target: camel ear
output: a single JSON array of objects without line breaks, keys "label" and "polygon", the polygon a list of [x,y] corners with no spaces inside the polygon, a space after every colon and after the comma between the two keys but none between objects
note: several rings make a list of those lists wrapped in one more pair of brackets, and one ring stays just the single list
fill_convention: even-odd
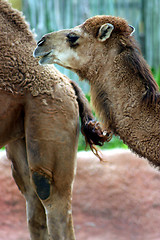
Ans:
[{"label": "camel ear", "polygon": [[102,42],[103,42],[110,37],[111,34],[114,28],[114,26],[112,24],[108,23],[104,24],[100,27],[98,34],[98,40]]},{"label": "camel ear", "polygon": [[128,25],[129,27],[130,35],[132,35],[135,31],[135,29],[132,25]]}]

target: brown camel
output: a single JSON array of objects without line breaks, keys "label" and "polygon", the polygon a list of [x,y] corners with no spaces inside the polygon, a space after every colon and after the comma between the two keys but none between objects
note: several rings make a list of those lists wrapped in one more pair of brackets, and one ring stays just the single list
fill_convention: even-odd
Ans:
[{"label": "brown camel", "polygon": [[124,142],[137,154],[146,158],[156,166],[160,166],[160,95],[158,91],[158,86],[153,78],[148,66],[143,57],[132,34],[134,30],[124,19],[112,16],[96,16],[87,20],[82,24],[72,29],[64,30],[45,35],[38,43],[38,45],[34,52],[34,57],[40,57],[40,64],[56,63],[72,70],[78,74],[81,79],[87,79],[91,86],[91,93],[92,101],[96,111],[102,120],[106,129],[111,130],[114,134],[119,135]]},{"label": "brown camel", "polygon": [[28,225],[30,234],[32,240],[60,240],[64,239],[68,240],[75,239],[72,221],[71,203],[73,182],[76,170],[76,155],[79,130],[78,116],[80,111],[83,132],[92,149],[94,143],[100,145],[109,137],[104,135],[98,123],[94,121],[92,113],[88,106],[88,103],[81,90],[65,76],[52,67],[41,67],[32,55],[36,43],[30,30],[24,19],[18,11],[12,9],[6,1],[0,0],[0,24],[1,28],[0,35],[0,124],[0,147],[6,146],[8,158],[12,161],[12,170],[15,181],[26,200]]}]

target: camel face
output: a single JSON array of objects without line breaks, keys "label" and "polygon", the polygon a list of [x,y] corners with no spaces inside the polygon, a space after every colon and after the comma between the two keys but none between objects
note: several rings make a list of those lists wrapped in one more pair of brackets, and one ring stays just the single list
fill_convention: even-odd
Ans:
[{"label": "camel face", "polygon": [[[96,16],[89,19],[81,25],[71,29],[63,30],[44,35],[41,40],[37,43],[37,47],[34,52],[34,57],[38,57],[41,58],[39,62],[41,64],[51,64],[55,63],[72,70],[79,74],[83,79],[84,70],[87,74],[89,67],[90,69],[92,64],[98,70],[98,64],[102,61],[109,61],[110,58],[118,52],[118,45],[114,44],[115,40],[114,25],[116,17],[106,16]],[[124,27],[124,31],[129,32],[130,35],[133,31],[133,27],[130,27],[127,23]],[[85,74],[84,78],[88,78]],[[107,54],[108,58],[105,58]]]},{"label": "camel face", "polygon": [[46,64],[50,64],[55,63],[60,65],[66,68],[72,69],[74,71],[82,69],[85,65],[90,63],[92,57],[92,53],[95,52],[95,44],[102,45],[105,40],[110,37],[110,33],[111,34],[114,27],[111,23],[104,23],[99,29],[97,37],[95,38],[90,34],[83,29],[83,25],[78,26],[72,29],[64,30],[59,31],[44,35],[41,40],[37,43],[37,47],[34,52],[34,57],[38,57],[41,58],[39,62],[41,65]]},{"label": "camel face", "polygon": [[76,71],[83,67],[83,65],[87,65],[90,60],[91,52],[90,43],[92,40],[88,34],[84,32],[82,28],[80,27],[76,27],[76,28],[65,30],[63,30],[44,35],[41,40],[37,43],[37,47],[34,52],[34,57],[36,57],[40,58],[39,64],[40,63],[41,65],[48,64],[53,64],[55,63],[60,65],[71,70]]},{"label": "camel face", "polygon": [[79,60],[78,51],[77,53],[76,49],[79,45],[80,40],[81,36],[81,32],[78,28],[76,29],[63,30],[44,35],[41,40],[37,43],[37,47],[34,52],[34,57],[39,57],[40,59],[39,63],[42,65],[47,64],[51,64],[55,63],[70,69],[74,69]]}]

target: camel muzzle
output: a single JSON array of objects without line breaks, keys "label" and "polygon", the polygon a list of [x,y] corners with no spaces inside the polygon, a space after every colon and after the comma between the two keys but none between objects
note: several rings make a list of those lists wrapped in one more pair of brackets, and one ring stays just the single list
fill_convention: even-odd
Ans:
[{"label": "camel muzzle", "polygon": [[33,53],[33,57],[41,59],[39,61],[39,63],[40,65],[49,64],[51,63],[51,57],[53,60],[53,50],[47,51],[46,52],[42,46],[44,41],[42,43],[41,39],[37,44],[38,45],[34,51]]}]

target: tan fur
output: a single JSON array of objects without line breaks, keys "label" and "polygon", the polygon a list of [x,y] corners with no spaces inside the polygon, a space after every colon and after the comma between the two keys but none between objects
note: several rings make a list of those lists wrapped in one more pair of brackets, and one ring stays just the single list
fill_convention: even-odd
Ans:
[{"label": "tan fur", "polygon": [[[72,221],[72,211],[71,206],[73,182],[76,171],[76,156],[79,131],[79,111],[80,111],[82,126],[89,126],[94,119],[86,99],[79,88],[77,96],[76,91],[77,87],[72,88],[72,82],[53,67],[41,67],[33,57],[33,50],[36,45],[33,35],[30,31],[24,19],[18,11],[12,9],[6,1],[0,0],[0,24],[1,28],[0,35],[0,147],[6,146],[8,158],[12,161],[12,168],[13,176],[19,188],[25,197],[27,206],[27,217],[31,240],[57,240],[62,239],[71,240],[75,239]],[[96,131],[94,123],[89,135],[85,134],[93,144],[99,144],[104,142],[106,137],[100,127],[100,125]]]},{"label": "tan fur", "polygon": [[[64,30],[46,35],[42,38],[45,40],[42,45],[37,47],[34,53],[35,57],[42,56],[41,64],[43,61],[43,56],[50,51],[49,63],[54,63],[59,59],[60,65],[71,69],[77,73],[83,79],[87,79],[91,86],[91,91],[92,101],[96,111],[102,120],[106,129],[110,129],[114,134],[119,135],[124,142],[135,152],[139,155],[144,157],[151,161],[154,165],[159,166],[160,162],[160,95],[158,91],[158,87],[135,41],[133,36],[131,36],[132,30],[124,19],[111,16],[96,16],[89,19],[81,25],[72,29]],[[113,30],[109,38],[103,42],[98,39],[101,25],[108,23],[113,24]],[[78,37],[75,43],[72,39],[68,38],[68,34],[74,34]],[[64,57],[66,50],[68,58],[65,57],[65,63],[61,53],[63,51]],[[47,57],[45,61],[47,64]],[[76,52],[76,58],[74,57]]]}]

